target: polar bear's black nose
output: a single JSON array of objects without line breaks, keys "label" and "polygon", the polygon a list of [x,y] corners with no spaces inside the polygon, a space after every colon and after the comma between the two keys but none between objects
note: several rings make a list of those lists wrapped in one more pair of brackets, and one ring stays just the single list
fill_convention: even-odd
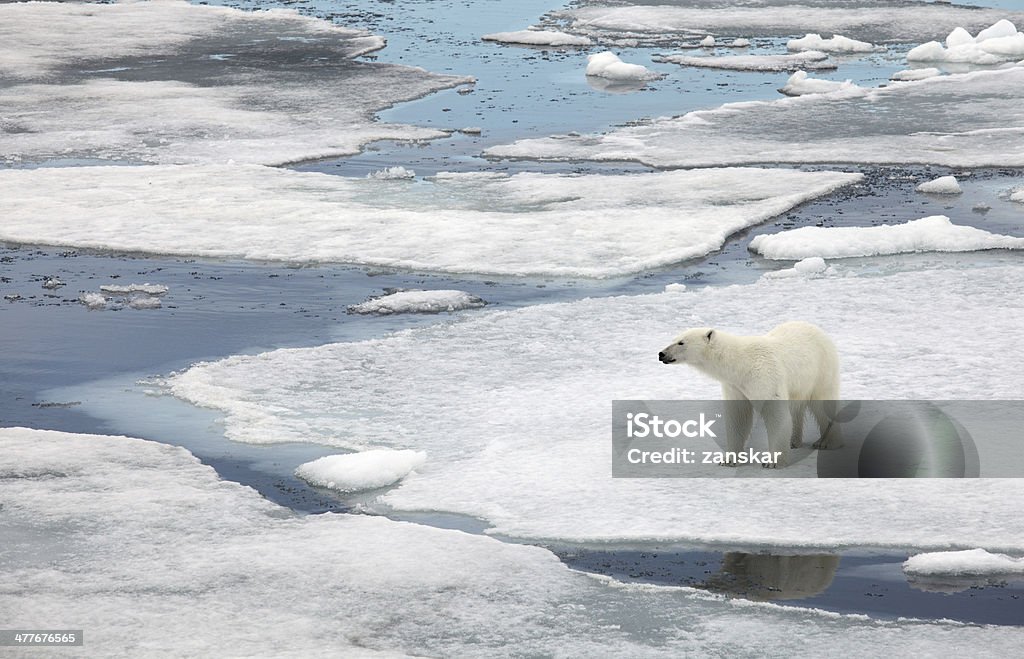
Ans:
[{"label": "polar bear's black nose", "polygon": [[658,354],[659,359],[662,363],[669,364],[674,362],[675,360],[671,358],[663,351]]}]

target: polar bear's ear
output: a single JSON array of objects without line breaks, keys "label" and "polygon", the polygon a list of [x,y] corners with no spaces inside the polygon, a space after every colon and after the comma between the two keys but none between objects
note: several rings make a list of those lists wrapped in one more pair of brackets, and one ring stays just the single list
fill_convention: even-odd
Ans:
[{"label": "polar bear's ear", "polygon": [[711,341],[714,331],[714,329],[712,329],[707,332],[706,336],[706,340],[709,342]]}]

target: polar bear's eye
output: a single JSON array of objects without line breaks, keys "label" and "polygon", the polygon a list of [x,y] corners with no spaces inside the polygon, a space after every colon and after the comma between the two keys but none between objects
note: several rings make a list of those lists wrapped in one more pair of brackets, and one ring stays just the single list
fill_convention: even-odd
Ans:
[{"label": "polar bear's eye", "polygon": [[679,346],[683,346],[684,345],[684,341],[679,341],[678,344]]}]

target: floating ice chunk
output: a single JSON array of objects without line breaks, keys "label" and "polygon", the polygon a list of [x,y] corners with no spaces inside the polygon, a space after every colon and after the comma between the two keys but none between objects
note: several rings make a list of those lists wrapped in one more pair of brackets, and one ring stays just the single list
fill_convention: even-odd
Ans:
[{"label": "floating ice chunk", "polygon": [[992,249],[1024,249],[1024,238],[995,234],[974,227],[954,225],[947,216],[932,216],[897,225],[885,225],[870,227],[805,227],[773,234],[763,234],[754,237],[748,248],[770,259],[799,259],[815,256],[830,258],[854,257],[931,251],[946,252],[959,252]]},{"label": "floating ice chunk", "polygon": [[[91,655],[139,657],[181,655],[184,643],[211,656],[324,656],[376,658],[412,655],[486,657],[507,656],[510,648],[529,656],[658,657],[719,655],[726,629],[731,652],[761,654],[766,646],[782,656],[824,655],[838,647],[861,656],[973,655],[979,647],[1000,656],[1014,656],[1020,646],[1020,629],[944,622],[894,622],[724,598],[685,588],[647,587],[594,578],[568,568],[546,549],[366,515],[295,515],[263,499],[253,489],[218,479],[216,473],[182,449],[134,439],[1,428],[0,480],[3,484],[4,551],[0,556],[5,582],[0,614],[4,620],[65,616],[85,629],[104,629],[87,640]],[[631,625],[623,621],[642,621],[642,634]],[[752,498],[747,507],[757,509],[762,501]],[[890,486],[884,482],[871,484],[876,491]],[[217,606],[196,605],[213,597]]]},{"label": "floating ice chunk", "polygon": [[783,279],[795,277],[804,277],[825,274],[831,274],[831,269],[823,259],[819,257],[810,257],[797,262],[793,267],[774,271],[770,271],[764,274],[762,278],[769,279]]},{"label": "floating ice chunk", "polygon": [[458,131],[467,135],[480,135],[482,132],[482,128],[478,127],[465,127],[461,129]]},{"label": "floating ice chunk", "polygon": [[415,178],[415,171],[402,166],[393,166],[378,170],[367,174],[366,178],[370,179],[385,180],[411,180]]},{"label": "floating ice chunk", "polygon": [[804,274],[823,273],[827,268],[826,262],[821,257],[809,257],[798,262],[793,266],[795,270]]},{"label": "floating ice chunk", "polygon": [[699,42],[702,47],[709,48],[716,46],[716,41],[714,37],[710,35],[708,35]]},{"label": "floating ice chunk", "polygon": [[1012,22],[1004,19],[981,31],[973,38],[968,31],[961,27],[954,29],[947,37],[944,45],[936,41],[930,41],[915,48],[908,52],[907,61],[966,63],[985,65],[1017,60],[1024,56],[1024,33],[1020,33]]},{"label": "floating ice chunk", "polygon": [[729,45],[730,47],[741,48],[749,47],[751,44],[750,40],[743,38],[735,38]]},{"label": "floating ice chunk", "polygon": [[758,71],[790,71],[801,68],[817,70],[836,69],[836,64],[830,61],[827,54],[815,51],[809,51],[801,53],[782,55],[754,55],[703,57],[680,55],[671,55],[655,57],[656,61],[674,63],[686,66],[739,70]]},{"label": "floating ice chunk", "polygon": [[452,312],[465,309],[479,308],[485,306],[486,302],[480,298],[460,290],[411,290],[394,292],[347,308],[349,312],[360,314],[429,313]]},{"label": "floating ice chunk", "polygon": [[809,94],[834,93],[840,92],[852,94],[862,94],[866,91],[848,79],[842,82],[823,79],[809,78],[807,72],[800,70],[791,75],[786,84],[779,91],[784,94],[791,96],[799,96]]},{"label": "floating ice chunk", "polygon": [[369,490],[390,486],[400,481],[425,462],[427,454],[420,451],[385,449],[375,449],[350,454],[326,456],[311,462],[300,465],[295,471],[295,475],[314,485],[344,492],[353,492]]},{"label": "floating ice chunk", "polygon": [[50,290],[56,289],[65,285],[65,283],[58,277],[46,278],[42,284],[42,288]]},{"label": "floating ice chunk", "polygon": [[876,45],[866,42],[852,39],[839,35],[826,39],[822,38],[820,34],[808,33],[805,37],[791,40],[787,42],[787,49],[793,51],[803,51],[810,50],[837,53],[859,53],[870,52],[876,49]]},{"label": "floating ice chunk", "polygon": [[104,296],[98,293],[88,292],[80,296],[79,301],[90,309],[101,309],[106,306],[107,300]]},{"label": "floating ice chunk", "polygon": [[936,68],[928,67],[929,68],[909,69],[896,72],[891,75],[890,79],[896,81],[914,81],[921,80],[941,75],[942,71]]},{"label": "floating ice chunk", "polygon": [[100,291],[106,293],[124,295],[134,293],[141,293],[151,296],[158,296],[166,294],[170,289],[167,285],[145,283],[145,284],[116,285],[110,284],[100,286]]},{"label": "floating ice chunk", "polygon": [[584,36],[573,35],[558,31],[538,30],[522,30],[518,31],[502,32],[482,35],[481,39],[485,41],[492,41],[513,44],[518,44],[536,46],[586,46],[592,44],[592,40]]},{"label": "floating ice chunk", "polygon": [[1014,190],[1009,193],[1008,198],[1011,201],[1019,203],[1024,203],[1024,188]]},{"label": "floating ice chunk", "polygon": [[[485,149],[487,156],[559,160],[637,161],[656,167],[700,167],[757,163],[834,163],[838,158],[845,162],[864,163],[934,164],[955,167],[1024,167],[1024,107],[1017,90],[1024,88],[1024,66],[937,77],[914,84],[892,85],[853,96],[821,94],[775,100],[726,104],[718,109],[692,112],[680,117],[657,119],[646,124],[616,128],[603,135],[563,136],[526,139]],[[956,112],[951,111],[951,99],[956,99]]]},{"label": "floating ice chunk", "polygon": [[685,292],[687,289],[686,285],[681,283],[670,283],[665,286],[664,291],[669,292],[676,293]]},{"label": "floating ice chunk", "polygon": [[162,304],[160,298],[146,295],[134,296],[129,299],[128,306],[133,309],[152,309],[161,308]]},{"label": "floating ice chunk", "polygon": [[[291,439],[359,449],[370,445],[427,451],[430,467],[383,497],[382,503],[395,509],[448,511],[481,517],[495,523],[494,533],[525,538],[567,538],[577,542],[652,539],[752,545],[909,547],[925,551],[965,546],[1024,553],[1024,520],[1018,513],[1024,490],[1024,480],[1011,478],[819,480],[726,478],[719,467],[707,466],[709,479],[616,479],[609,476],[608,406],[613,399],[719,399],[719,383],[696,372],[658,364],[657,350],[686,326],[719,326],[742,333],[760,333],[792,317],[797,304],[801,318],[825,328],[841,355],[843,396],[849,398],[1014,399],[1024,386],[1024,356],[1019,348],[1024,316],[1024,267],[1016,263],[971,269],[930,269],[883,276],[803,277],[738,286],[697,288],[687,292],[600,298],[477,314],[458,323],[413,330],[373,340],[285,350],[200,364],[168,380],[173,395],[223,411],[227,435],[234,440]],[[1007,450],[1016,455],[1015,437],[1006,437]],[[973,341],[949,340],[971,334]]]},{"label": "floating ice chunk", "polygon": [[[79,167],[0,171],[0,198],[4,199],[0,240],[157,253],[310,263],[326,261],[436,271],[520,275],[607,277],[650,269],[704,255],[719,248],[729,235],[860,179],[857,174],[766,169],[719,169],[620,175],[562,175],[527,173],[510,176],[451,174],[415,185],[383,185],[377,181],[254,166]],[[37,219],[49,212],[69,220],[42,224]],[[96,189],[116,192],[97,196]]]},{"label": "floating ice chunk", "polygon": [[600,77],[620,81],[644,81],[659,78],[660,74],[649,69],[642,65],[622,62],[620,58],[610,51],[588,55],[588,64],[586,68],[586,75]]},{"label": "floating ice chunk", "polygon": [[961,194],[962,190],[955,176],[947,175],[920,184],[915,188],[919,192],[935,194],[944,194],[948,195]]},{"label": "floating ice chunk", "polygon": [[983,549],[974,549],[970,550],[925,553],[912,556],[903,563],[903,569],[908,575],[921,576],[997,576],[1024,575],[1024,558],[1016,558],[1003,554],[989,552]]}]

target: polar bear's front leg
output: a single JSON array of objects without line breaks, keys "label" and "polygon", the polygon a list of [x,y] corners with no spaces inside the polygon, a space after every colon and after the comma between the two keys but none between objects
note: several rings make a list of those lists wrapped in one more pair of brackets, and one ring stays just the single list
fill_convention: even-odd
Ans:
[{"label": "polar bear's front leg", "polygon": [[[750,401],[737,389],[728,385],[723,385],[722,390],[725,412],[727,451],[737,454],[743,450],[751,431],[753,420],[753,407]],[[736,461],[723,463],[727,466],[736,466]]]},{"label": "polar bear's front leg", "polygon": [[799,400],[792,400],[790,403],[790,408],[792,427],[792,432],[790,440],[790,448],[800,448],[803,444],[803,426],[807,408],[807,401]]},{"label": "polar bear's front leg", "polygon": [[790,401],[782,399],[761,401],[761,414],[767,430],[769,450],[774,454],[778,454],[778,460],[771,464],[763,465],[770,468],[786,467],[788,463],[788,455],[793,431],[792,417]]}]

